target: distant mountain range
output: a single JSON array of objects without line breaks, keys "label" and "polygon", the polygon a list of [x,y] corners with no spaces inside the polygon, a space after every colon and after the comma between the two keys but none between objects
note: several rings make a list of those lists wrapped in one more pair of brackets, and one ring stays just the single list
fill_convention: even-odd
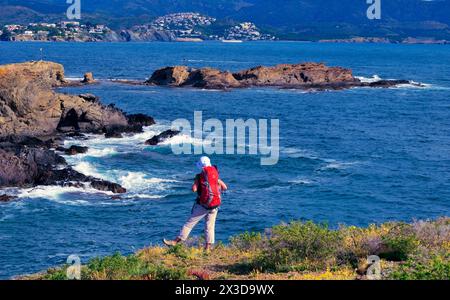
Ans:
[{"label": "distant mountain range", "polygon": [[[151,22],[155,18],[169,13],[194,11],[214,17],[222,21],[251,21],[267,32],[272,33],[283,39],[309,40],[332,39],[346,39],[356,37],[374,37],[398,40],[410,37],[441,40],[450,40],[450,0],[381,0],[382,6],[381,20],[369,20],[366,15],[368,5],[365,0],[108,0],[81,0],[82,10],[82,21],[103,23],[115,29]],[[65,13],[68,6],[65,0],[0,0],[0,24],[37,22],[42,21],[56,21],[65,19]]]}]

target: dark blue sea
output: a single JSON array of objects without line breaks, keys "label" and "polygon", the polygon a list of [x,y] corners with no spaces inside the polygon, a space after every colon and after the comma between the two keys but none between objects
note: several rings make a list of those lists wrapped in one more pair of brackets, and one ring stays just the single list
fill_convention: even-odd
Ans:
[{"label": "dark blue sea", "polygon": [[[203,111],[203,118],[232,119],[280,119],[280,160],[275,166],[260,166],[260,156],[238,155],[215,155],[211,157],[230,189],[224,196],[217,223],[217,239],[226,243],[229,237],[244,231],[261,231],[273,225],[292,220],[310,220],[327,222],[333,227],[343,224],[364,226],[391,220],[409,221],[450,215],[450,45],[332,44],[284,42],[260,42],[235,44],[207,43],[0,43],[0,64],[43,59],[64,64],[67,78],[80,78],[85,72],[92,71],[101,84],[67,89],[60,91],[76,94],[88,92],[98,95],[105,104],[113,103],[128,113],[146,113],[156,118],[158,125],[147,128],[144,133],[122,139],[106,139],[95,135],[85,142],[66,141],[90,146],[88,154],[67,158],[68,162],[81,172],[120,183],[130,191],[120,200],[112,200],[111,195],[87,189],[48,187],[6,191],[20,195],[20,200],[0,205],[0,278],[40,271],[52,266],[64,263],[69,255],[78,254],[84,263],[92,257],[108,255],[117,251],[128,254],[146,246],[159,244],[163,237],[174,237],[188,216],[195,197],[190,191],[198,155],[174,155],[170,145],[182,141],[193,143],[199,142],[186,136],[177,137],[160,146],[144,146],[143,141],[170,127],[171,122],[178,118],[193,119],[193,111]],[[382,79],[406,79],[422,83],[422,87],[407,85],[387,89],[359,88],[341,91],[304,91],[257,88],[227,91],[213,91],[115,84],[107,79],[146,79],[158,68],[168,65],[212,66],[234,71],[255,66],[315,61],[337,66],[349,67],[364,80]],[[199,225],[193,236],[201,236],[203,227]]]}]

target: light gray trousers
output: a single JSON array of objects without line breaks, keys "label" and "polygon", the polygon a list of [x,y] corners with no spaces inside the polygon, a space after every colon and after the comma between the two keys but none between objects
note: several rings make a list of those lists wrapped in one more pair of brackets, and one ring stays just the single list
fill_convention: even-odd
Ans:
[{"label": "light gray trousers", "polygon": [[182,228],[178,238],[183,241],[186,241],[190,233],[195,226],[205,217],[205,231],[206,243],[211,244],[215,244],[215,225],[216,219],[218,212],[218,208],[211,210],[209,210],[200,205],[196,203],[193,207],[190,217]]}]

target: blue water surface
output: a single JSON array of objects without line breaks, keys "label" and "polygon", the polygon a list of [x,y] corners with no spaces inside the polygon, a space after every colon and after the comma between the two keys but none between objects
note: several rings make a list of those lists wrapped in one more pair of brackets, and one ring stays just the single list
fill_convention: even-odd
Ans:
[{"label": "blue water surface", "polygon": [[[94,256],[108,255],[116,251],[127,254],[146,246],[160,243],[162,237],[174,237],[187,217],[194,199],[190,189],[198,156],[173,154],[169,144],[155,147],[143,145],[144,140],[170,127],[170,122],[180,117],[192,120],[194,111],[203,111],[203,118],[232,119],[280,119],[280,161],[275,166],[260,166],[260,156],[236,155],[212,155],[213,162],[219,166],[222,178],[230,186],[217,221],[217,239],[226,242],[231,235],[245,231],[262,230],[272,225],[297,219],[328,222],[332,226],[347,224],[365,226],[390,220],[412,220],[450,215],[450,45],[333,44],[282,42],[260,42],[236,44],[209,43],[0,43],[0,64],[40,59],[42,47],[43,58],[64,64],[67,77],[80,78],[84,72],[92,71],[97,79],[147,79],[155,69],[168,65],[212,66],[234,71],[258,65],[312,61],[352,68],[355,75],[370,78],[375,75],[387,79],[406,79],[427,84],[422,88],[407,86],[389,89],[360,88],[342,91],[311,92],[271,89],[245,89],[226,92],[125,85],[103,81],[97,85],[65,89],[61,91],[76,94],[87,92],[97,94],[105,104],[112,103],[131,114],[141,112],[154,116],[159,123],[138,136],[107,140],[97,136],[81,143],[91,147],[87,155],[66,158],[69,163],[84,173],[119,182],[130,190],[121,200],[113,200],[110,195],[89,190],[51,187],[12,191],[20,195],[20,200],[0,205],[0,278],[39,271],[63,263],[70,254],[79,254],[83,262]],[[201,236],[203,227],[199,225],[193,236]]]}]

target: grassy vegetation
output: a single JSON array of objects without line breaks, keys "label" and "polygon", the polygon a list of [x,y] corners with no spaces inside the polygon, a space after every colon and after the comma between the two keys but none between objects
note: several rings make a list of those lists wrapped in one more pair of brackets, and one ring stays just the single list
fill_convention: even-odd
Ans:
[{"label": "grassy vegetation", "polygon": [[[276,226],[262,234],[247,232],[231,238],[228,245],[219,245],[209,254],[200,247],[191,247],[180,245],[172,248],[152,247],[144,249],[133,255],[125,257],[117,253],[111,256],[93,259],[82,267],[82,279],[91,280],[124,280],[137,279],[141,280],[188,279],[304,279],[312,280],[321,279],[364,279],[368,267],[367,258],[370,254],[381,257],[381,279],[421,280],[426,279],[450,280],[450,218],[442,218],[435,221],[420,221],[409,224],[396,222],[374,225],[364,228],[342,226],[335,230],[329,229],[326,224],[317,224],[310,222],[295,222]],[[60,280],[65,279],[67,265],[37,275],[29,276],[28,279]]]}]

